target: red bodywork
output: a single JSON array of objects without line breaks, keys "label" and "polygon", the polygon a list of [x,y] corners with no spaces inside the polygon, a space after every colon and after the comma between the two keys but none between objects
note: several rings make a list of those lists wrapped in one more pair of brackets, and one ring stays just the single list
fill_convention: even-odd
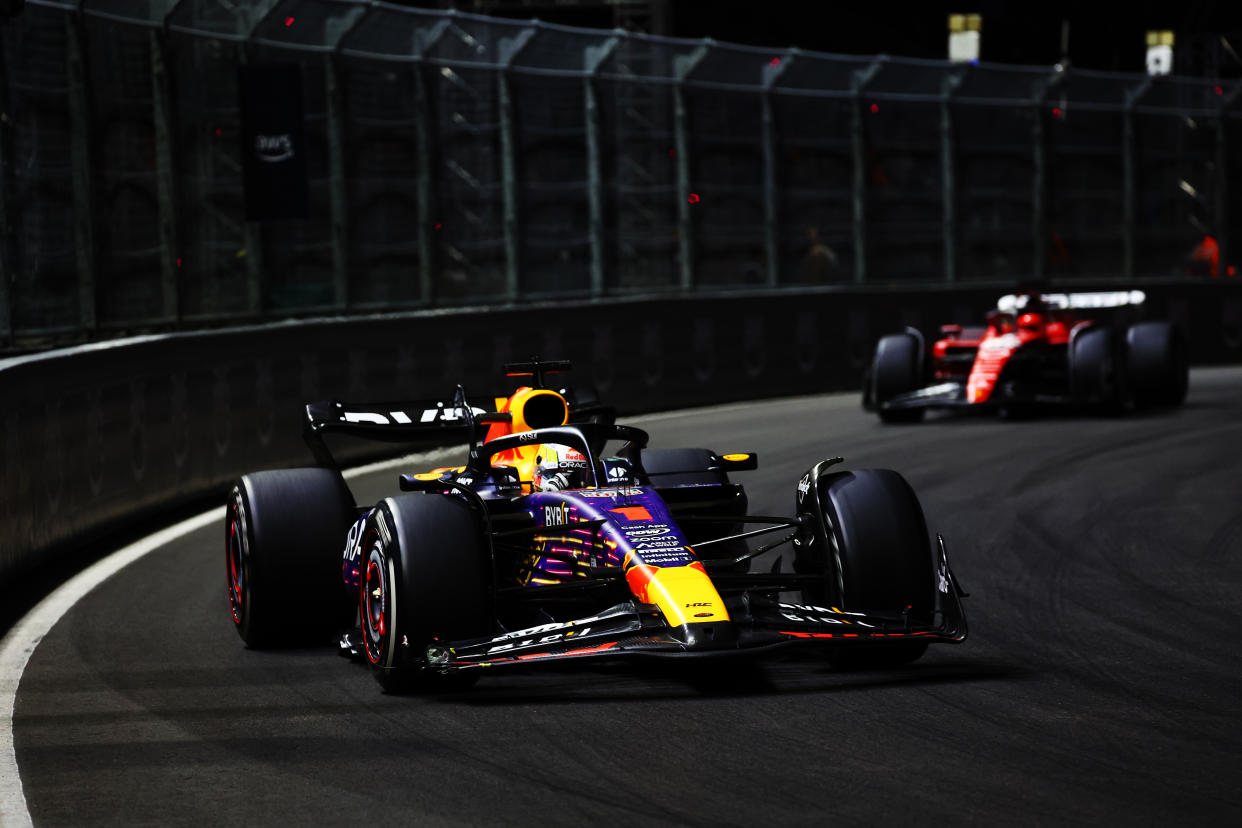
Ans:
[{"label": "red bodywork", "polygon": [[934,378],[939,381],[966,381],[966,402],[971,404],[988,402],[1002,370],[1016,351],[1034,341],[1042,341],[1050,345],[1066,345],[1075,326],[1090,324],[1087,320],[1074,320],[1069,311],[1048,307],[1016,314],[996,310],[989,313],[986,328],[964,328],[959,325],[946,325],[941,328],[942,338],[933,344],[932,353]]}]

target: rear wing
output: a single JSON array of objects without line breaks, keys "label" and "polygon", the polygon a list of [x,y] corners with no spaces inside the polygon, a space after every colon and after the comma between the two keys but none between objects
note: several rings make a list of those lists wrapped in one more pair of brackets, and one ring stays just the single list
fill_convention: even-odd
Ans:
[{"label": "rear wing", "polygon": [[[459,386],[453,401],[427,400],[365,404],[336,401],[313,402],[306,405],[303,438],[318,464],[335,468],[337,464],[322,437],[327,431],[375,441],[399,443],[420,443],[479,442],[489,424],[511,421],[511,414],[470,405],[466,400],[464,390]],[[615,407],[592,401],[568,406],[569,422],[611,426],[615,421]]]},{"label": "rear wing", "polygon": [[474,439],[479,425],[494,422],[506,415],[465,404],[463,395],[459,395],[459,402],[428,400],[391,403],[363,404],[330,401],[314,402],[306,405],[303,438],[319,464],[336,467],[335,461],[323,440],[323,434],[330,431],[370,440],[401,443],[453,441],[468,441]]},{"label": "rear wing", "polygon": [[[1046,293],[1038,294],[1038,298],[1051,307],[1062,309],[1106,309],[1142,305],[1145,301],[1146,297],[1143,291],[1131,290],[1129,291],[1108,291],[1067,293]],[[1003,312],[1014,313],[1025,308],[1032,300],[1032,296],[1028,294],[1011,294],[1000,297],[996,307]]]}]

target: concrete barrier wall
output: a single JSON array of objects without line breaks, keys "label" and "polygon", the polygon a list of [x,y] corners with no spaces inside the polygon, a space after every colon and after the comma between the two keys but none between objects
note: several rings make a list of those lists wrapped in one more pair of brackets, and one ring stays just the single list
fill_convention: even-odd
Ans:
[{"label": "concrete barrier wall", "polygon": [[[856,387],[878,336],[910,324],[932,335],[943,321],[978,322],[997,299],[997,288],[913,291],[833,291],[707,296],[586,304],[531,304],[518,309],[427,313],[317,321],[137,339],[0,361],[0,587],[55,556],[59,550],[139,517],[222,491],[234,476],[253,469],[312,464],[301,438],[302,403],[309,400],[337,398],[359,402],[442,397],[460,381],[477,400],[507,388],[500,363],[532,356],[573,359],[577,383],[594,383],[603,398],[627,413]],[[1242,361],[1242,287],[1232,283],[1148,286],[1147,318],[1174,318],[1189,330],[1195,363]]]}]

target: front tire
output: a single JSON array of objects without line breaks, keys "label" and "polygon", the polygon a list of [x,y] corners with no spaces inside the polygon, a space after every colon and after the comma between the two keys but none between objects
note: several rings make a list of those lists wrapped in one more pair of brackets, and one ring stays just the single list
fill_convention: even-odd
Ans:
[{"label": "front tire", "polygon": [[[846,611],[865,612],[908,613],[913,618],[930,619],[934,603],[934,564],[924,515],[914,491],[900,474],[889,469],[830,473],[820,477],[818,491],[833,561],[826,561],[825,584],[804,595],[808,604],[826,600]],[[845,668],[869,668],[899,666],[919,659],[926,650],[927,642],[903,641],[878,645],[860,645],[835,652],[829,657],[834,666]]]},{"label": "front tire", "polygon": [[478,678],[475,672],[442,675],[427,667],[425,656],[428,645],[487,636],[493,631],[490,588],[491,572],[482,531],[476,515],[463,500],[443,495],[417,494],[384,499],[372,514],[363,531],[359,605],[365,655],[383,689],[391,694],[462,689]]},{"label": "front tire", "polygon": [[227,503],[226,532],[226,581],[232,619],[241,638],[252,648],[288,646],[313,641],[348,623],[351,608],[344,590],[341,574],[343,543],[355,511],[352,497],[338,470],[322,468],[263,471],[243,476],[233,487]]},{"label": "front tire", "polygon": [[886,423],[908,423],[920,421],[924,415],[924,408],[887,409],[883,406],[895,396],[916,390],[923,384],[923,356],[920,340],[910,332],[883,336],[877,344],[870,375],[870,397],[881,420]]},{"label": "front tire", "polygon": [[1118,356],[1115,339],[1110,328],[1098,326],[1077,332],[1071,339],[1069,350],[1069,364],[1072,396],[1081,403],[1098,406],[1106,412],[1118,413],[1124,408],[1126,379],[1124,368]]}]

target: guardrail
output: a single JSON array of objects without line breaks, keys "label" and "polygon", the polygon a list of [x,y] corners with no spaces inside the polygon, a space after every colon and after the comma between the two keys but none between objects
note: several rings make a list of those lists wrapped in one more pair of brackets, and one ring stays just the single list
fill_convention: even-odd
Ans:
[{"label": "guardrail", "polygon": [[[476,399],[506,388],[500,363],[537,354],[574,360],[576,381],[592,383],[625,413],[856,387],[878,336],[909,324],[932,333],[940,322],[978,320],[1005,288],[957,288],[917,292],[813,290],[797,295],[773,291],[679,298],[444,312],[424,312],[270,325],[214,332],[164,335],[112,342],[0,361],[0,468],[0,586],[73,544],[143,516],[222,492],[231,477],[253,469],[312,464],[300,435],[304,401],[337,398],[358,402],[447,396],[459,381]],[[1194,362],[1242,361],[1242,288],[1234,284],[1145,284],[1148,317],[1178,320],[1190,334]]]}]

